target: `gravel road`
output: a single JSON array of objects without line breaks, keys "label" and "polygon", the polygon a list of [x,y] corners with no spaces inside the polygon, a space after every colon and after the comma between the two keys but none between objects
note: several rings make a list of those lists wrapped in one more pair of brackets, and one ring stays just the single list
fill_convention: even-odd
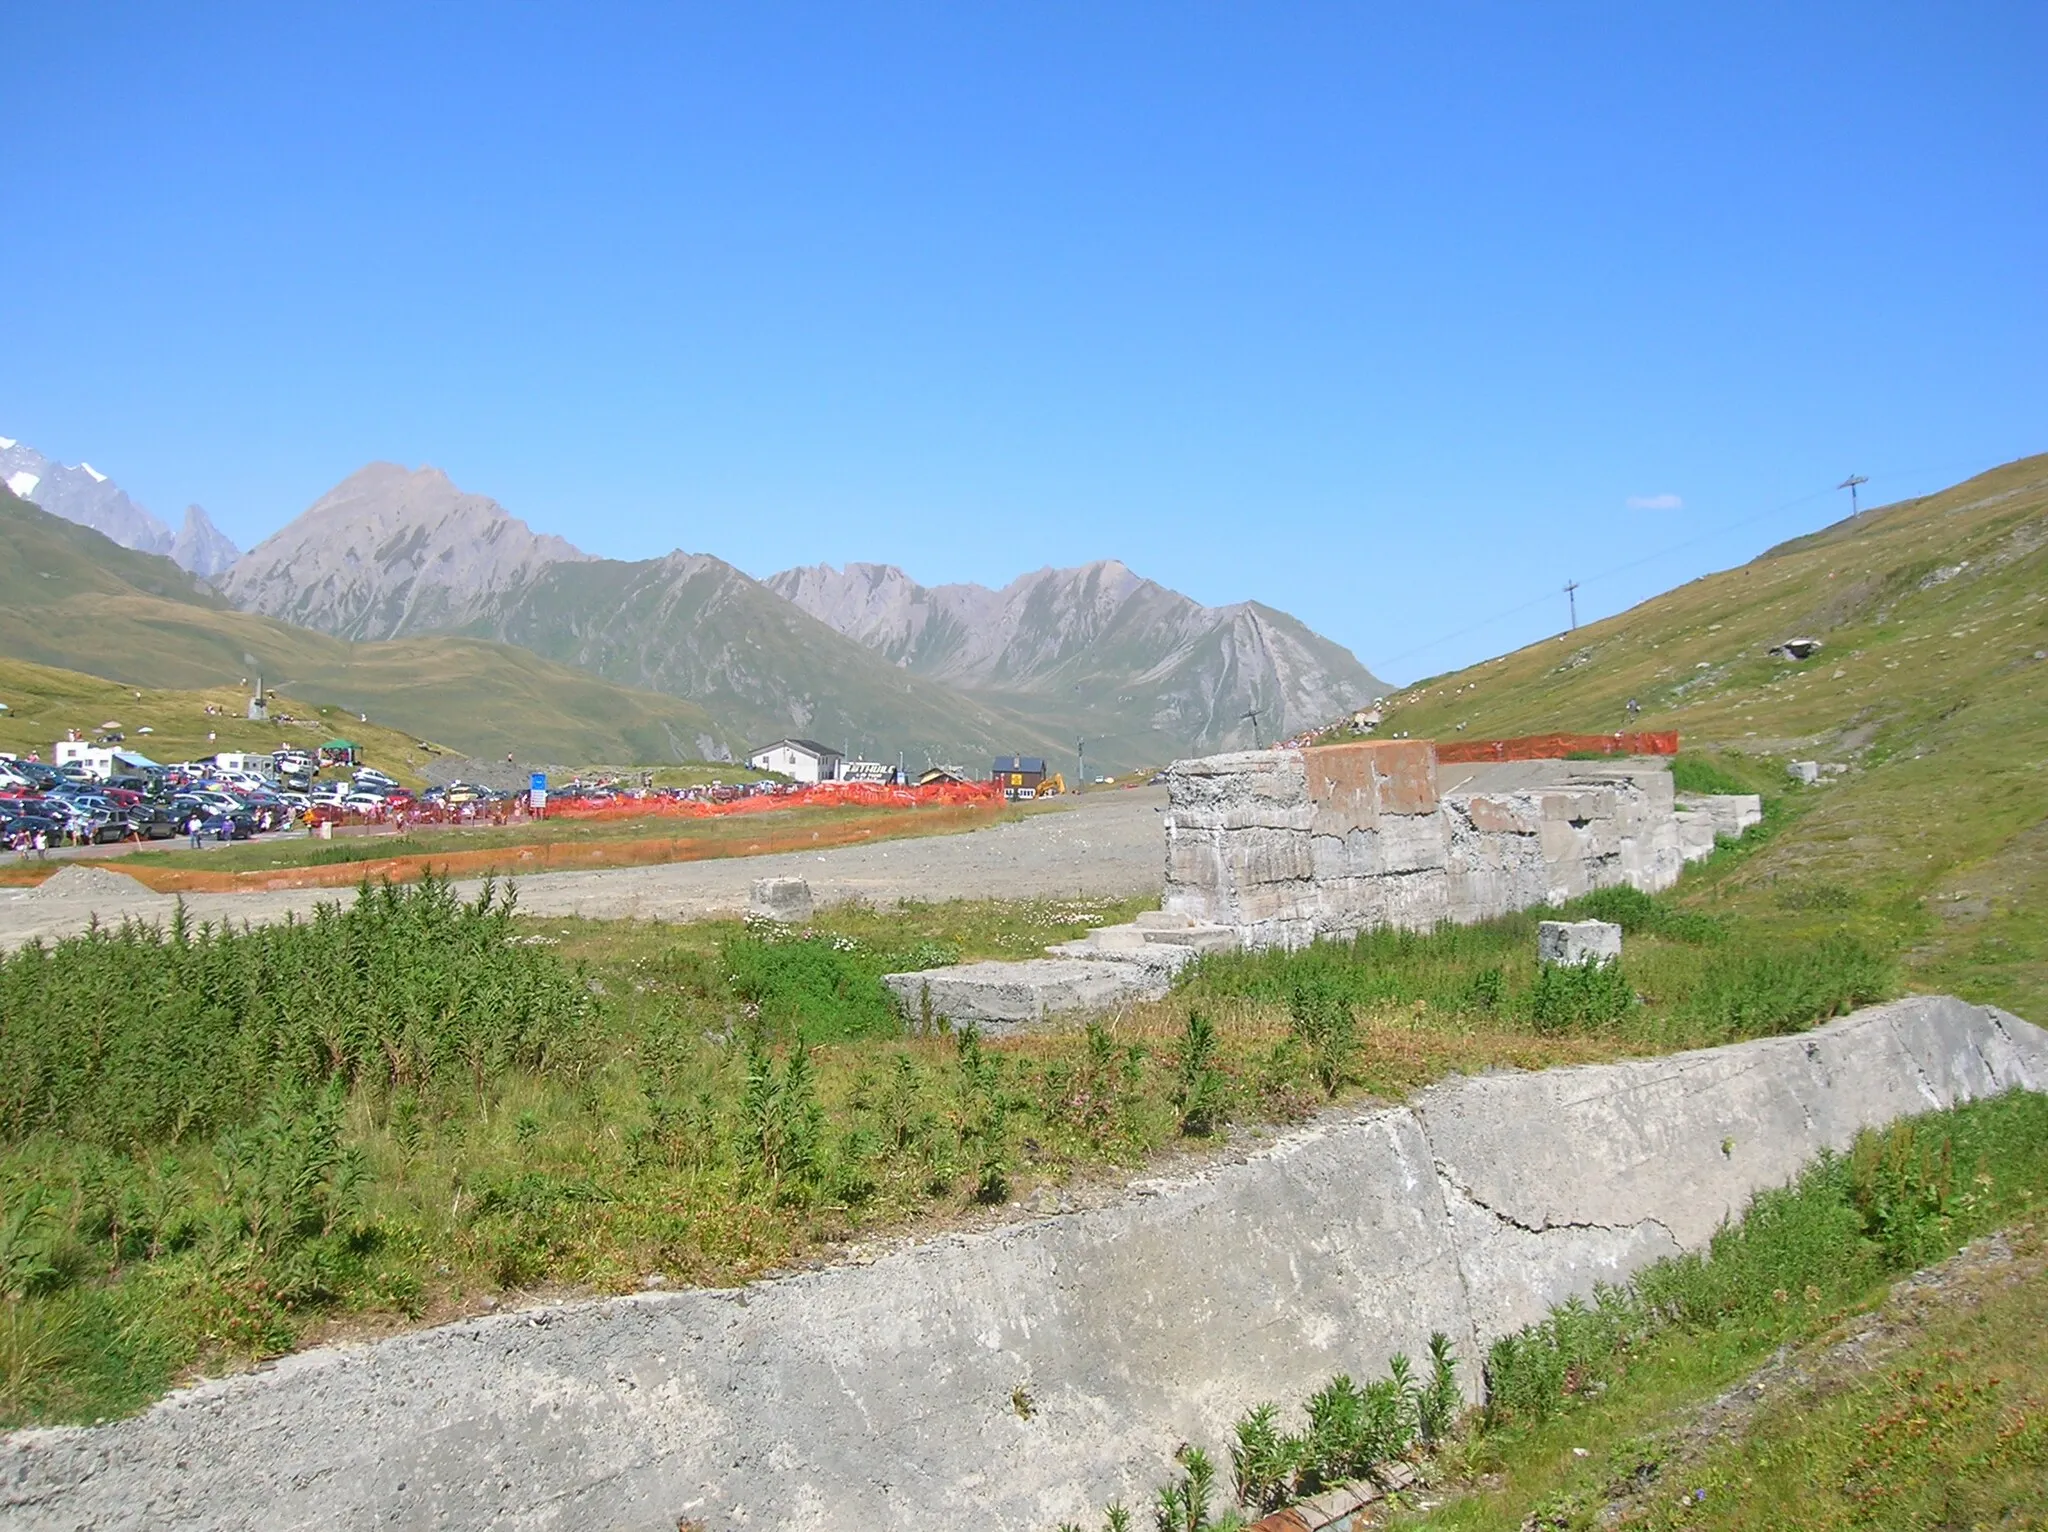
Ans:
[{"label": "gravel road", "polygon": [[[1036,811],[1024,820],[966,833],[799,853],[533,875],[518,882],[520,907],[536,915],[600,918],[694,918],[743,911],[753,879],[771,876],[805,876],[821,904],[860,898],[880,905],[905,900],[1157,893],[1164,881],[1163,788],[1080,796]],[[0,892],[0,951],[36,937],[52,939],[83,931],[90,921],[163,920],[177,902],[109,869],[93,869],[90,879],[66,875],[63,887]],[[350,897],[347,889],[185,895],[193,920],[266,923]]]}]

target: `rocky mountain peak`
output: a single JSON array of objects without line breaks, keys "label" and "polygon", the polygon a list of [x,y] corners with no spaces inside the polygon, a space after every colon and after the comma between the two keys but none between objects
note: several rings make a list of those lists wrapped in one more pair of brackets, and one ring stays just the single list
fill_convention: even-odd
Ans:
[{"label": "rocky mountain peak", "polygon": [[238,559],[221,582],[226,594],[243,607],[350,638],[369,639],[459,625],[501,592],[528,583],[546,566],[590,558],[561,538],[536,533],[488,497],[463,492],[439,469],[375,461],[340,483],[294,521]]},{"label": "rocky mountain peak", "polygon": [[195,504],[186,507],[183,523],[174,540],[170,555],[180,566],[203,579],[211,580],[226,571],[240,556],[240,551],[211,521],[202,507]]}]

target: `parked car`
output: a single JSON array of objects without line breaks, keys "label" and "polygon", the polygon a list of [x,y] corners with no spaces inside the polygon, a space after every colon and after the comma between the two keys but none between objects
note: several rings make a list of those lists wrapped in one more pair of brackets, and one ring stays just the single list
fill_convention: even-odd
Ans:
[{"label": "parked car", "polygon": [[169,806],[161,803],[144,803],[129,809],[126,818],[130,830],[145,840],[159,840],[172,838],[181,833],[182,825]]},{"label": "parked car", "polygon": [[17,832],[25,831],[32,835],[39,830],[45,833],[53,845],[60,841],[64,831],[64,821],[55,815],[38,812],[12,812],[0,806],[0,840],[11,840]]}]

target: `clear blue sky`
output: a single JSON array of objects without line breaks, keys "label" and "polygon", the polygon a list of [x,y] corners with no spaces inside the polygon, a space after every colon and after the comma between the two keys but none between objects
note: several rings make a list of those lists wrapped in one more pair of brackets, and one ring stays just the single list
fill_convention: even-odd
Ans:
[{"label": "clear blue sky", "polygon": [[1602,614],[1846,511],[1830,487],[1854,469],[1888,500],[2048,446],[2048,5],[1332,5],[104,6],[12,4],[0,128],[8,220],[0,251],[0,432],[108,472],[163,516],[197,500],[246,546],[371,458],[428,464],[596,553],[637,558],[683,546],[763,575],[795,562],[896,561],[920,579],[1001,582],[1029,568],[1111,556],[1210,603],[1252,597],[1292,610],[1397,680],[1490,654],[1562,626],[1561,582],[1582,579],[1581,614]]}]

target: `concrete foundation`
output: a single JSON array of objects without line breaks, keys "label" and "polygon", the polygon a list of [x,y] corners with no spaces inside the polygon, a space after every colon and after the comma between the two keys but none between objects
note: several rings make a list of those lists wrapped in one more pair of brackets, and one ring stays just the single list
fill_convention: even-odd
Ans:
[{"label": "concrete foundation", "polygon": [[[1294,750],[1246,752],[1175,763],[1168,773],[1166,912],[1229,929],[1245,947],[1296,947],[1378,926],[1425,930],[1443,922],[1470,923],[1624,883],[1654,893],[1674,883],[1686,859],[1711,852],[1714,832],[1684,833],[1667,764],[1660,760],[1538,761],[1458,766],[1444,782],[1430,741],[1382,741]],[[1702,808],[1702,826],[1735,821],[1739,812]]]},{"label": "concrete foundation", "polygon": [[262,1371],[181,1391],[135,1419],[101,1427],[16,1432],[0,1444],[0,1523],[24,1529],[604,1528],[670,1532],[684,1516],[715,1530],[949,1528],[1039,1532],[1065,1518],[1093,1524],[1112,1495],[1143,1505],[1183,1440],[1222,1454],[1232,1419],[1260,1399],[1297,1400],[1335,1373],[1376,1374],[1394,1351],[1420,1356],[1433,1329],[1453,1336],[1468,1388],[1490,1339],[1659,1255],[1700,1246],[1759,1189],[1784,1183],[1823,1148],[1843,1149],[1859,1128],[2016,1087],[2048,1088],[2048,1034],[1999,1011],[1926,997],[1874,1008],[1807,1034],[1625,1064],[1445,1082],[1403,1108],[1345,1112],[1189,1178],[1138,1185],[1117,1205],[898,1247],[869,1260],[723,1292],[687,1291],[545,1307],[282,1360]]}]

